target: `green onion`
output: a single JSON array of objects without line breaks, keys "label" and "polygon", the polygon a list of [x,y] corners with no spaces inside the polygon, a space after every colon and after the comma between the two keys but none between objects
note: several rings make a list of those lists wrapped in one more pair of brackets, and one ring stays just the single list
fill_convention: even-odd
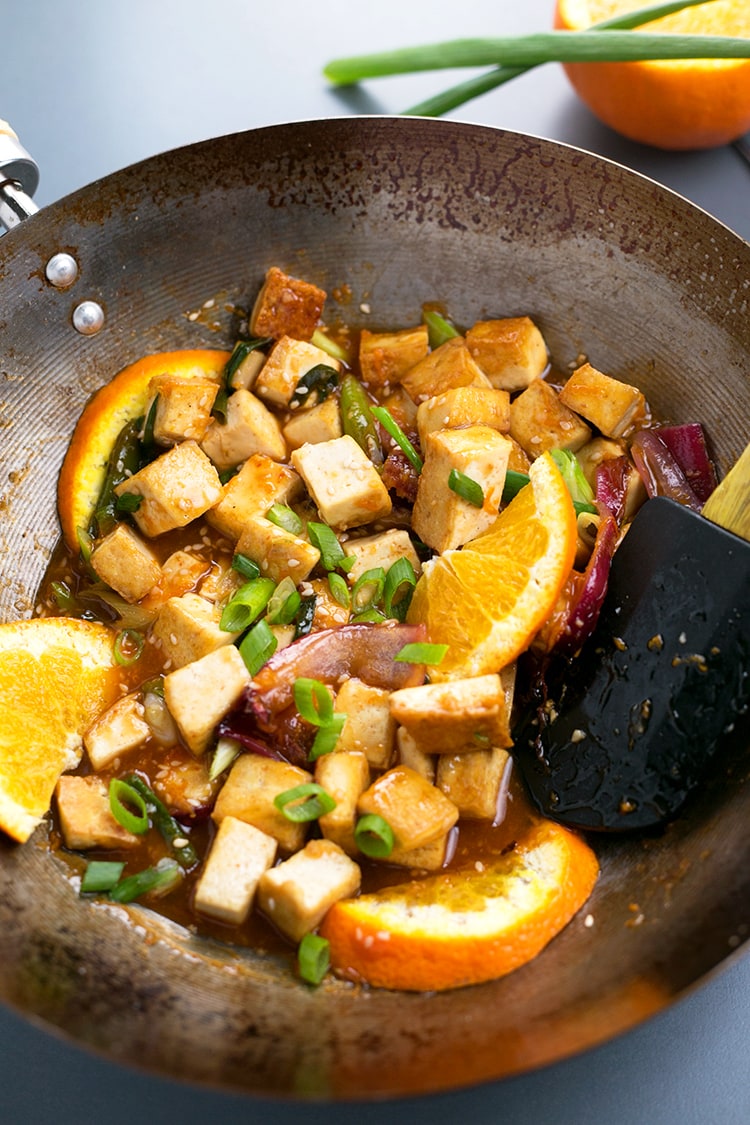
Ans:
[{"label": "green onion", "polygon": [[383,603],[385,611],[387,617],[396,617],[399,621],[403,621],[417,580],[414,569],[409,559],[402,557],[395,561],[389,568],[386,576],[383,594]]},{"label": "green onion", "polygon": [[120,779],[112,778],[109,784],[109,801],[111,812],[119,824],[128,831],[137,835],[143,835],[149,828],[149,819],[145,800],[139,792],[130,784]]},{"label": "green onion", "polygon": [[172,849],[175,858],[184,869],[189,870],[198,863],[199,858],[186,836],[185,830],[169,812],[167,808],[145,782],[135,774],[127,778],[127,784],[142,797],[155,826],[165,841]]},{"label": "green onion", "polygon": [[226,425],[228,418],[228,407],[229,393],[224,386],[218,391],[211,410],[211,416],[217,420],[222,425]]},{"label": "green onion", "polygon": [[81,557],[84,563],[89,564],[93,548],[93,537],[86,529],[79,527],[75,530]]},{"label": "green onion", "polygon": [[329,572],[338,568],[348,571],[354,563],[354,558],[346,555],[334,532],[328,525],[317,522],[308,522],[307,531],[311,542],[320,552],[321,557],[320,561],[322,566]]},{"label": "green onion", "polygon": [[387,619],[384,613],[374,608],[370,607],[351,617],[351,624],[369,623],[380,624],[384,623]]},{"label": "green onion", "polygon": [[141,685],[140,690],[143,696],[151,694],[163,699],[164,695],[163,676],[156,676],[146,681]]},{"label": "green onion", "polygon": [[74,609],[76,600],[72,592],[66,583],[61,581],[56,581],[51,583],[51,589],[58,607],[62,610],[70,612]]},{"label": "green onion", "polygon": [[260,569],[257,563],[246,555],[238,553],[234,555],[232,562],[232,568],[237,571],[245,577],[249,579],[257,578],[260,574]]},{"label": "green onion", "polygon": [[314,761],[334,750],[347,719],[347,713],[334,713],[331,720],[324,726],[320,727],[316,734],[315,738],[308,754],[309,761]]},{"label": "green onion", "polygon": [[339,372],[331,366],[322,363],[315,366],[305,373],[299,380],[289,403],[289,407],[293,409],[305,403],[311,394],[315,392],[317,401],[324,401],[339,384]]},{"label": "green onion", "polygon": [[131,628],[126,628],[119,631],[116,635],[113,648],[113,655],[117,664],[124,667],[131,666],[139,660],[143,652],[145,644],[144,636],[136,630]]},{"label": "green onion", "polygon": [[152,459],[155,451],[154,428],[159,397],[158,393],[154,398],[151,403],[143,425],[143,430],[140,436],[142,459],[148,460]]},{"label": "green onion", "polygon": [[88,530],[91,535],[104,536],[112,530],[116,522],[116,504],[118,500],[114,488],[138,471],[141,464],[140,419],[127,422],[117,436],[109,454],[104,482],[100,491]]},{"label": "green onion", "polygon": [[315,594],[302,598],[299,610],[296,617],[295,624],[295,631],[294,640],[307,635],[311,632],[315,611],[317,598]]},{"label": "green onion", "polygon": [[275,652],[278,642],[265,620],[261,620],[246,634],[239,646],[239,651],[251,676],[255,676]]},{"label": "green onion", "polygon": [[328,575],[328,582],[332,597],[341,606],[348,609],[351,603],[351,599],[349,589],[345,580],[342,576],[332,570]]},{"label": "green onion", "polygon": [[354,375],[348,373],[342,378],[340,400],[340,410],[344,434],[353,438],[368,457],[375,464],[381,464],[383,460],[383,453],[379,436],[372,412],[372,406],[363,387]]},{"label": "green onion", "polygon": [[314,782],[301,784],[278,794],[274,799],[274,806],[289,820],[296,823],[310,822],[331,811],[336,807],[336,802],[321,786]]},{"label": "green onion", "polygon": [[295,705],[301,717],[313,725],[322,727],[328,725],[333,720],[333,699],[327,686],[320,681],[311,678],[299,677],[294,681],[293,690]]},{"label": "green onion", "polygon": [[573,504],[576,515],[585,514],[598,514],[598,509],[594,503],[588,503],[580,501],[573,501]]},{"label": "green onion", "polygon": [[227,389],[232,387],[232,379],[242,364],[252,352],[265,347],[273,342],[271,337],[265,338],[255,338],[237,341],[224,369],[224,382]]},{"label": "green onion", "polygon": [[386,577],[384,568],[378,567],[365,572],[356,580],[351,593],[352,610],[356,613],[361,613],[374,607],[379,602],[383,595]]},{"label": "green onion", "polygon": [[359,818],[354,830],[355,840],[360,851],[368,857],[380,859],[387,858],[392,852],[394,845],[394,835],[390,826],[383,818],[376,814],[368,814]]},{"label": "green onion", "polygon": [[234,465],[222,470],[218,474],[221,485],[225,485],[239,473],[241,465]]},{"label": "green onion", "polygon": [[277,587],[268,603],[266,617],[268,625],[288,625],[293,622],[300,608],[302,599],[300,594],[297,590],[292,579],[287,576]]},{"label": "green onion", "polygon": [[298,947],[297,956],[300,977],[307,983],[314,985],[320,984],[330,967],[330,954],[329,941],[317,934],[308,931],[303,937]]},{"label": "green onion", "polygon": [[507,470],[502,495],[502,501],[507,503],[514,498],[521,489],[530,483],[530,478],[528,474],[512,470]]},{"label": "green onion", "polygon": [[310,340],[311,344],[326,352],[334,358],[346,363],[348,359],[348,352],[333,340],[320,328],[316,328]]},{"label": "green onion", "polygon": [[234,739],[226,738],[220,738],[217,742],[209,772],[209,780],[212,781],[221,775],[232,763],[240,753],[240,743]]},{"label": "green onion", "polygon": [[443,644],[434,644],[426,642],[407,643],[395,656],[394,660],[398,662],[406,662],[420,664],[437,665],[441,663],[447,653],[449,645]]},{"label": "green onion", "polygon": [[423,310],[423,320],[428,329],[428,335],[430,347],[434,350],[448,340],[460,335],[457,329],[445,318],[441,314],[434,310]]},{"label": "green onion", "polygon": [[136,512],[140,507],[144,498],[141,494],[129,492],[125,492],[115,498],[115,509],[117,512],[130,513]]},{"label": "green onion", "polygon": [[293,534],[298,535],[304,528],[303,522],[297,514],[290,507],[275,502],[266,513],[266,518],[271,522],[282,529]]},{"label": "green onion", "polygon": [[250,626],[265,609],[275,589],[276,584],[270,578],[258,577],[251,580],[240,587],[225,606],[220,619],[219,628],[224,631],[238,633],[242,632]]},{"label": "green onion", "polygon": [[474,507],[482,508],[484,503],[484,491],[480,484],[472,478],[456,469],[451,469],[448,478],[448,486],[450,490]]},{"label": "green onion", "polygon": [[93,893],[111,890],[119,880],[125,867],[125,862],[109,861],[95,861],[88,863],[82,878],[80,888],[81,893]]},{"label": "green onion", "polygon": [[423,463],[411,442],[387,409],[383,407],[372,407],[372,413],[393,440],[402,450],[418,474],[422,471]]},{"label": "green onion", "polygon": [[155,867],[148,868],[124,879],[117,883],[109,892],[110,899],[119,903],[128,903],[144,894],[157,890],[164,892],[179,882],[181,877],[179,865],[173,860],[165,858],[159,861]]}]

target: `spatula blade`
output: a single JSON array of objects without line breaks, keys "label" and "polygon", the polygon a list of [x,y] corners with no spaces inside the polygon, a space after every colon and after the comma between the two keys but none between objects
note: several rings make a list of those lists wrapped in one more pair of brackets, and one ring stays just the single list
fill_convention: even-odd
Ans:
[{"label": "spatula blade", "polygon": [[515,754],[535,803],[543,813],[568,825],[590,830],[623,831],[652,827],[675,815],[691,789],[699,783],[722,737],[738,723],[747,724],[750,693],[750,544],[669,499],[657,498],[645,503],[615,555],[607,594],[595,633],[577,659],[550,665],[546,679],[547,707],[529,707],[515,731]]}]

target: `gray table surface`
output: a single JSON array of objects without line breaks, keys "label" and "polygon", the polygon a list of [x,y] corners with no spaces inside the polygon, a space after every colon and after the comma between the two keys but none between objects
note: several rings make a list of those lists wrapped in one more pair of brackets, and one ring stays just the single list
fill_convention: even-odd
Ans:
[{"label": "gray table surface", "polygon": [[[209,137],[276,122],[366,113],[396,113],[450,83],[454,75],[424,75],[371,82],[365,88],[336,93],[321,77],[321,65],[331,57],[457,37],[543,30],[549,25],[554,0],[465,0],[457,7],[430,0],[381,0],[375,5],[329,0],[262,5],[252,0],[28,0],[13,7],[5,0],[0,71],[0,115],[9,119],[43,170],[37,201],[42,207],[88,182],[157,152]],[[95,1057],[0,1008],[0,1123],[32,1125],[43,1122],[122,1125],[136,1119],[192,1125],[213,1118],[224,1123],[263,1121],[265,1125],[358,1121],[441,1125],[462,1118],[476,1123],[527,1120],[564,1125],[644,1123],[651,1125],[740,1125],[750,1121],[749,1041],[750,958],[740,956],[661,1016],[607,1045],[541,1072],[472,1090],[387,1104],[345,1106],[299,1105],[223,1094],[135,1073]],[[600,125],[575,98],[559,68],[548,65],[450,114],[454,118],[513,129],[567,142],[619,161],[673,188],[750,240],[750,169],[731,146],[705,153],[666,154],[622,140]]]}]

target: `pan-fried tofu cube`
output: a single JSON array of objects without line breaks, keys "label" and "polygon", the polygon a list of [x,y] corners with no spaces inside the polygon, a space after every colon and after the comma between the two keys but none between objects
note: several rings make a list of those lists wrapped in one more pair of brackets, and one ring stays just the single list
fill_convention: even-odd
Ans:
[{"label": "pan-fried tofu cube", "polygon": [[84,734],[84,745],[93,768],[98,771],[106,767],[117,758],[139,747],[150,737],[151,731],[144,717],[143,704],[138,694],[132,693],[120,698],[103,713]]},{"label": "pan-fried tofu cube", "polygon": [[240,652],[234,645],[225,645],[166,675],[163,682],[164,698],[183,740],[190,751],[198,757],[209,747],[217,723],[237,701],[251,678]]},{"label": "pan-fried tofu cube", "polygon": [[429,339],[427,325],[418,326],[391,333],[373,333],[364,328],[360,334],[359,356],[360,368],[365,382],[380,387],[388,383],[397,383],[409,370],[426,357],[429,351]]},{"label": "pan-fried tofu cube", "polygon": [[350,618],[350,609],[336,600],[333,595],[327,578],[323,579],[315,579],[310,582],[310,591],[315,598],[311,631],[315,632],[347,624]]},{"label": "pan-fried tofu cube", "polygon": [[390,697],[390,711],[395,720],[410,733],[419,749],[426,753],[440,754],[457,753],[494,746],[508,747],[512,744],[505,692],[500,676],[495,673],[465,679],[426,684],[394,691]]},{"label": "pan-fried tofu cube", "polygon": [[576,452],[576,457],[590,486],[595,490],[596,484],[596,476],[599,465],[604,461],[620,458],[625,452],[625,448],[620,443],[607,438],[596,436],[589,441]]},{"label": "pan-fried tofu cube", "polygon": [[307,443],[314,444],[339,438],[343,433],[339,403],[336,398],[330,397],[317,405],[295,413],[283,427],[283,434],[289,450],[296,449]]},{"label": "pan-fried tofu cube", "polygon": [[297,584],[307,578],[319,559],[321,553],[311,543],[281,528],[264,517],[254,517],[247,520],[237,546],[237,552],[257,562],[263,577],[272,578],[276,583],[289,576]]},{"label": "pan-fried tofu cube", "polygon": [[408,849],[395,846],[385,861],[389,864],[404,867],[416,871],[432,871],[439,870],[449,861],[455,848],[456,830],[451,830],[430,843],[417,848]]},{"label": "pan-fried tofu cube", "polygon": [[346,544],[346,554],[356,560],[346,576],[352,585],[366,572],[373,569],[383,568],[387,574],[390,567],[402,557],[408,560],[417,576],[421,573],[421,563],[408,532],[402,529],[392,529],[388,531],[356,539],[350,539]]},{"label": "pan-fried tofu cube", "polygon": [[436,777],[436,757],[430,753],[426,753],[420,749],[412,735],[403,727],[397,727],[396,735],[397,755],[398,764],[406,766],[418,773],[430,783],[434,785]]},{"label": "pan-fried tofu cube", "polygon": [[458,819],[458,811],[455,805],[435,786],[409,767],[398,765],[387,771],[377,778],[361,796],[358,802],[359,815],[375,814],[383,818],[392,829],[397,847],[401,849],[412,850],[433,842],[450,831]]},{"label": "pan-fried tofu cube", "polygon": [[130,526],[120,521],[112,531],[97,544],[91,554],[91,565],[100,579],[130,603],[138,602],[158,583],[162,575],[162,570],[152,550]]},{"label": "pan-fried tofu cube", "polygon": [[494,820],[497,815],[500,795],[509,761],[509,754],[505,749],[492,747],[459,754],[444,754],[439,757],[437,771],[437,785],[459,809],[461,816],[469,818]]},{"label": "pan-fried tofu cube", "polygon": [[511,392],[522,390],[545,372],[549,361],[548,351],[542,333],[528,316],[479,321],[466,333],[466,342],[472,356],[493,386]]},{"label": "pan-fried tofu cube", "polygon": [[[427,435],[423,448],[424,468],[420,475],[412,522],[415,533],[427,544],[440,553],[464,544],[488,528],[497,519],[511,446],[507,438],[491,427],[479,425],[455,430],[440,430]],[[481,487],[484,497],[482,507],[477,507],[451,489],[449,482],[452,469],[465,475]]]},{"label": "pan-fried tofu cube", "polygon": [[147,608],[159,608],[171,597],[179,597],[188,592],[193,590],[210,571],[210,563],[186,551],[180,549],[172,553],[162,564],[160,580],[141,603]]},{"label": "pan-fried tofu cube", "polygon": [[276,342],[255,382],[254,389],[256,394],[265,401],[280,407],[288,407],[299,382],[312,369],[321,365],[341,371],[341,362],[313,344],[286,335]]},{"label": "pan-fried tofu cube", "polygon": [[258,347],[246,354],[244,358],[236,366],[228,380],[229,386],[232,390],[242,389],[252,390],[256,379],[266,360],[266,354]]},{"label": "pan-fried tofu cube", "polygon": [[188,440],[168,450],[115,488],[117,496],[132,494],[143,497],[132,517],[142,532],[149,537],[157,536],[167,531],[183,527],[203,514],[221,498],[222,486],[215,468],[196,442]]},{"label": "pan-fried tofu cube", "polygon": [[252,905],[261,876],[276,861],[277,841],[251,825],[228,815],[222,821],[195,889],[194,906],[199,913],[215,918],[230,925],[240,925],[246,918]]},{"label": "pan-fried tofu cube", "polygon": [[334,903],[357,893],[362,878],[359,867],[344,851],[331,841],[318,839],[309,841],[305,848],[277,866],[266,871],[261,878],[258,889],[258,901],[260,908],[280,931],[294,942],[299,942],[305,934],[315,929]]},{"label": "pan-fried tofu cube", "polygon": [[312,445],[307,444],[291,453],[292,464],[302,477],[324,521],[333,527],[343,529],[371,522],[389,514],[392,506],[388,492],[373,464],[352,437],[345,435],[337,439]]},{"label": "pan-fried tofu cube", "polygon": [[150,641],[160,647],[164,665],[173,669],[185,666],[215,650],[232,643],[239,635],[220,629],[221,610],[216,606],[196,593],[187,593],[179,597],[170,598],[162,607],[151,629]]},{"label": "pan-fried tofu cube", "polygon": [[153,789],[174,816],[189,817],[212,807],[223,780],[222,776],[212,780],[210,776],[210,757],[206,755],[198,759],[187,749],[175,744],[160,758],[159,767],[152,779]]},{"label": "pan-fried tofu cube", "polygon": [[272,267],[267,271],[264,283],[256,299],[250,318],[250,332],[257,337],[272,337],[276,339],[286,335],[302,340],[309,340],[312,336],[320,318],[326,297],[325,291],[309,282],[291,277],[277,267]]},{"label": "pan-fried tofu cube", "polygon": [[265,516],[270,507],[276,503],[287,505],[302,492],[301,478],[292,469],[273,460],[263,453],[255,453],[248,458],[237,473],[225,485],[221,499],[206,515],[207,521],[229,539],[235,542],[239,539],[248,519]]},{"label": "pan-fried tofu cube", "polygon": [[420,441],[423,445],[426,435],[437,430],[479,425],[489,426],[503,433],[507,433],[510,425],[510,397],[507,391],[488,387],[467,386],[452,388],[421,403],[417,411],[417,425]]},{"label": "pan-fried tofu cube", "polygon": [[507,469],[515,472],[528,473],[531,461],[527,454],[513,437],[509,434],[509,439],[511,443],[511,449]]},{"label": "pan-fried tofu cube", "polygon": [[273,803],[279,794],[313,780],[309,772],[283,761],[267,758],[251,753],[243,753],[236,760],[218,796],[212,815],[213,820],[220,825],[225,816],[232,816],[252,825],[277,840],[281,849],[286,852],[294,852],[303,846],[308,826],[304,823],[290,821]]},{"label": "pan-fried tofu cube", "polygon": [[454,337],[445,342],[429,354],[402,377],[401,382],[414,402],[418,404],[453,387],[474,385],[487,387],[491,384],[471,355],[463,337]]},{"label": "pan-fried tofu cube", "polygon": [[586,363],[573,372],[560,393],[560,400],[572,411],[584,417],[607,437],[618,438],[628,434],[637,423],[646,419],[646,402],[643,394],[635,387],[615,379],[599,371],[590,364]]},{"label": "pan-fried tofu cube", "polygon": [[198,592],[203,599],[218,605],[225,605],[247,579],[236,570],[226,561],[214,560],[211,565],[211,569],[199,585]]},{"label": "pan-fried tofu cube", "polygon": [[532,460],[547,450],[554,448],[566,449],[574,452],[592,438],[590,427],[561,401],[557,391],[542,379],[537,379],[524,391],[513,400],[510,407],[510,434]]},{"label": "pan-fried tofu cube", "polygon": [[255,453],[261,453],[276,461],[284,461],[287,451],[279,421],[253,393],[241,388],[230,395],[227,401],[226,421],[212,420],[201,443],[201,448],[219,470],[228,469],[243,462]]},{"label": "pan-fried tofu cube", "polygon": [[153,427],[153,439],[158,445],[169,446],[190,439],[200,442],[204,435],[211,419],[211,413],[219,388],[219,382],[200,378],[187,378],[164,374],[152,379],[148,387],[152,402],[156,399]]},{"label": "pan-fried tofu cube", "polygon": [[59,779],[56,789],[56,796],[60,825],[66,847],[75,850],[86,850],[92,848],[127,848],[135,846],[140,839],[120,825],[111,812],[107,785],[101,778],[64,775]]},{"label": "pan-fried tofu cube", "polygon": [[370,782],[370,767],[365,754],[360,751],[340,751],[318,757],[315,768],[315,780],[337,802],[334,809],[320,817],[318,822],[324,837],[334,842],[349,855],[358,854],[354,831],[357,815],[357,801]]},{"label": "pan-fried tofu cube", "polygon": [[371,686],[356,678],[348,678],[341,686],[336,698],[336,711],[347,716],[336,746],[336,751],[362,751],[373,768],[384,769],[390,765],[394,754],[396,724],[391,715],[389,701],[390,694],[387,690]]},{"label": "pan-fried tofu cube", "polygon": [[386,408],[397,423],[405,433],[417,433],[417,406],[403,386],[398,385],[391,388],[389,392],[382,400],[382,405]]}]

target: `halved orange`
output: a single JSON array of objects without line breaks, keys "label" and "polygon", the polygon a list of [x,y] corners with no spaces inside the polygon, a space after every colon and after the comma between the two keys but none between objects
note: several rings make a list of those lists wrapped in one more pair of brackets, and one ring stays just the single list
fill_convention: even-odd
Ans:
[{"label": "halved orange", "polygon": [[96,716],[115,698],[117,691],[117,666],[113,657],[113,633],[105,625],[62,617],[43,618],[0,624],[0,706],[3,718],[0,727],[0,828],[20,842],[27,840],[49,807],[59,774],[75,766],[80,759],[83,734]]},{"label": "halved orange", "polygon": [[430,642],[449,645],[447,653],[440,665],[428,669],[431,680],[442,680],[480,675],[499,671],[524,651],[553,609],[573,564],[577,537],[575,512],[568,490],[550,455],[545,453],[530,466],[530,484],[521,490],[488,530],[461,549],[449,551],[426,564],[415,589],[407,621],[426,625]]},{"label": "halved orange", "polygon": [[109,456],[118,435],[125,425],[143,414],[147,406],[149,383],[154,376],[170,374],[185,378],[199,377],[216,379],[220,377],[230,353],[223,350],[199,349],[159,353],[144,357],[120,371],[90,399],[78,421],[61,469],[58,484],[58,510],[64,539],[69,547],[76,550],[78,528],[87,528],[104,483]]},{"label": "halved orange", "polygon": [[391,886],[353,899],[341,900],[328,911],[319,931],[329,942],[332,969],[340,976],[383,988],[416,991],[440,991],[497,979],[533,959],[568,923],[591,894],[599,869],[595,853],[580,837],[551,821],[539,820],[511,851],[485,865],[484,869],[448,872],[423,880]]}]

